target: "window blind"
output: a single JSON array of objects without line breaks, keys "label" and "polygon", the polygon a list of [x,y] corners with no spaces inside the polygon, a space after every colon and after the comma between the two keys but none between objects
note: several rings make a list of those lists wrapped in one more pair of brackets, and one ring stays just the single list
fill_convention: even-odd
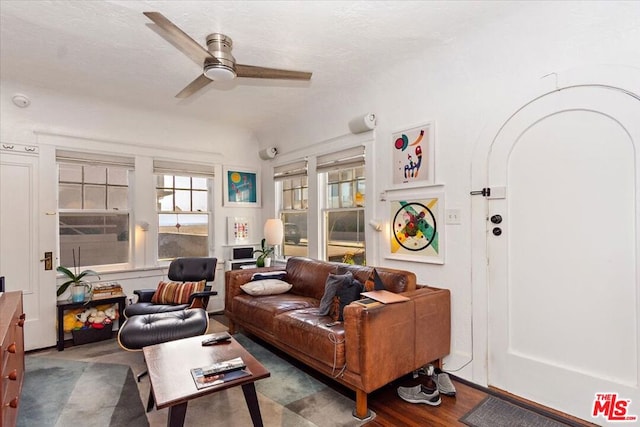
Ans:
[{"label": "window blind", "polygon": [[280,180],[289,179],[294,177],[307,176],[307,160],[301,160],[296,162],[274,167],[274,180]]},{"label": "window blind", "polygon": [[193,176],[214,177],[215,174],[213,165],[200,164],[194,163],[185,163],[166,160],[154,160],[153,165],[155,175],[156,174],[178,175],[183,174]]},{"label": "window blind", "polygon": [[56,162],[77,164],[92,165],[117,166],[133,169],[135,164],[135,159],[131,157],[111,155],[107,155],[92,153],[81,152],[65,150],[56,150]]},{"label": "window blind", "polygon": [[365,166],[365,157],[364,146],[357,146],[344,150],[319,156],[317,159],[317,166],[316,168],[317,172],[325,172],[353,167]]}]

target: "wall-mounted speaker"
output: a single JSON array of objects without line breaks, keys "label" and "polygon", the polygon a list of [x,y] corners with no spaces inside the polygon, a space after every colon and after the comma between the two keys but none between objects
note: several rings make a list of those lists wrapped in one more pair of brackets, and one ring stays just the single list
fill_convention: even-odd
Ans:
[{"label": "wall-mounted speaker", "polygon": [[276,147],[268,147],[259,151],[259,157],[263,160],[269,160],[275,158],[278,152]]},{"label": "wall-mounted speaker", "polygon": [[348,125],[350,130],[353,134],[357,134],[373,130],[376,126],[376,118],[375,114],[371,113],[364,114],[366,115],[356,117],[350,121]]}]

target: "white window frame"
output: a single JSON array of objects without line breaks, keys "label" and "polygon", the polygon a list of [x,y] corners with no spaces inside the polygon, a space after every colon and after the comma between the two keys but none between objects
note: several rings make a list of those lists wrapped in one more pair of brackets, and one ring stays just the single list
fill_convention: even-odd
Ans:
[{"label": "white window frame", "polygon": [[[134,247],[135,237],[134,232],[135,228],[132,220],[133,180],[134,172],[134,158],[74,151],[62,150],[57,150],[56,155],[56,159],[57,181],[56,186],[59,192],[60,178],[60,164],[73,164],[85,166],[98,166],[125,168],[127,169],[127,209],[114,211],[106,209],[62,209],[57,206],[58,216],[58,221],[62,215],[67,213],[72,214],[84,214],[127,215],[128,221],[128,255],[127,262],[119,263],[89,265],[83,266],[78,266],[79,270],[90,269],[100,272],[106,272],[128,270],[132,268],[134,263]],[[56,236],[56,245],[58,253],[61,254],[61,238],[59,220],[58,222]],[[60,254],[58,262],[61,263],[62,258]],[[73,265],[65,265],[65,267],[73,268]],[[82,186],[86,185],[83,179]],[[104,185],[108,188],[108,182]]]}]

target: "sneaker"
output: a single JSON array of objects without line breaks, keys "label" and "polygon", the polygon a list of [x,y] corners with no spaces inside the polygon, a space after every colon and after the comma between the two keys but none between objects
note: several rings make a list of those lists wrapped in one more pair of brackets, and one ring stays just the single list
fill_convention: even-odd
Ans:
[{"label": "sneaker", "polygon": [[411,387],[398,387],[397,392],[400,398],[411,403],[423,403],[432,406],[437,406],[441,404],[441,400],[440,395],[437,389],[433,390],[433,391],[426,388],[422,385],[418,385]]},{"label": "sneaker", "polygon": [[444,372],[439,368],[435,368],[432,376],[431,377],[435,383],[440,393],[449,396],[456,396],[456,390],[448,374]]}]

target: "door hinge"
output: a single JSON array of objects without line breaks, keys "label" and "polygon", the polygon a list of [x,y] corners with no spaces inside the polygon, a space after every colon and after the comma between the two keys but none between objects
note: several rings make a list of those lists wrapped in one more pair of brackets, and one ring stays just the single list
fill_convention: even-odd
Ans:
[{"label": "door hinge", "polygon": [[471,190],[470,195],[481,195],[485,197],[489,197],[491,194],[491,189],[489,188],[483,188],[482,190],[478,191],[472,191]]}]

